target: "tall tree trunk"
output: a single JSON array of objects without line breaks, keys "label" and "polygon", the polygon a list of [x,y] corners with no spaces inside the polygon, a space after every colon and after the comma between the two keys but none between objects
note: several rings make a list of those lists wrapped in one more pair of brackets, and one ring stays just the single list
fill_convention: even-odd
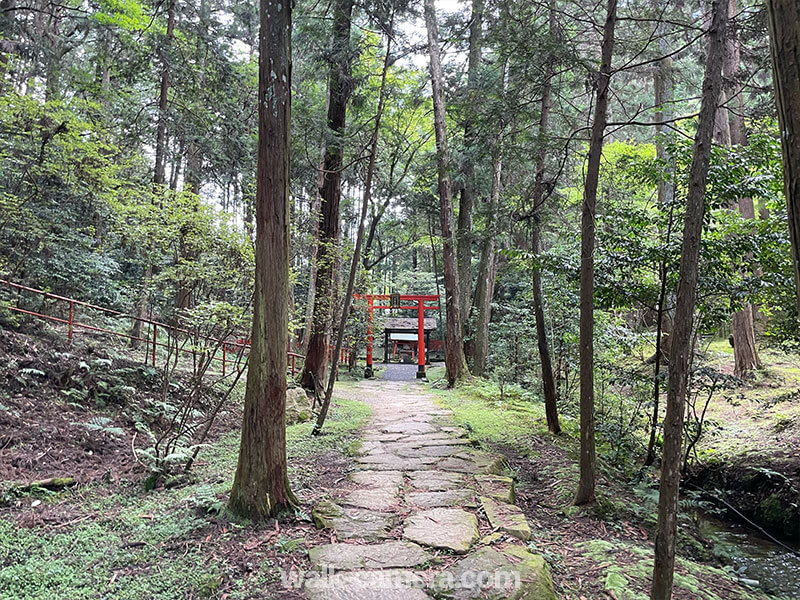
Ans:
[{"label": "tall tree trunk", "polygon": [[446,366],[446,378],[450,387],[469,374],[463,350],[461,317],[459,302],[459,275],[457,265],[450,174],[450,158],[448,147],[443,78],[434,0],[424,0],[424,11],[430,59],[430,71],[433,95],[434,121],[437,155],[438,187],[440,203],[440,216],[443,245],[442,256],[443,263],[446,312],[445,358]]},{"label": "tall tree trunk", "polygon": [[658,511],[658,521],[655,544],[655,560],[651,592],[651,600],[670,600],[672,592],[676,537],[685,400],[688,382],[688,371],[691,355],[699,255],[705,208],[705,198],[715,118],[722,82],[722,67],[728,12],[728,0],[713,0],[711,26],[708,33],[709,39],[700,113],[689,176],[675,318],[669,366],[663,452]]},{"label": "tall tree trunk", "polygon": [[159,50],[159,55],[161,63],[161,73],[159,98],[155,154],[154,183],[156,187],[165,185],[166,155],[167,114],[168,102],[168,94],[170,83],[170,58],[169,54],[174,36],[175,12],[175,0],[169,0],[167,11],[167,19],[166,38]]},{"label": "tall tree trunk", "polygon": [[780,127],[783,156],[783,167],[789,227],[793,258],[793,270],[796,287],[798,315],[800,312],[800,5],[794,0],[768,0],[770,38],[776,101]]},{"label": "tall tree trunk", "polygon": [[6,76],[8,72],[9,62],[9,58],[16,46],[15,40],[16,0],[0,0],[0,95],[6,92]]},{"label": "tall tree trunk", "polygon": [[[645,465],[652,465],[656,458],[656,443],[659,424],[661,391],[661,368],[664,361],[669,355],[669,336],[672,329],[672,320],[670,311],[666,309],[666,300],[672,293],[667,288],[667,265],[665,260],[659,264],[660,291],[657,307],[656,347],[654,356],[653,399],[649,437]],[[664,123],[671,118],[674,87],[672,59],[668,56],[669,48],[665,35],[663,22],[658,24],[659,50],[664,58],[658,61],[654,74],[654,98],[656,129],[655,147],[657,159],[665,162],[668,166],[668,171],[672,173],[672,158],[666,149],[664,141],[666,130]],[[671,205],[674,199],[674,185],[667,177],[657,183],[657,200],[659,209],[672,211]],[[670,226],[665,239],[660,231],[662,247],[666,247],[671,236],[671,217]],[[654,10],[660,11],[660,0],[654,0]]]},{"label": "tall tree trunk", "polygon": [[254,519],[263,519],[288,510],[296,502],[289,488],[286,453],[286,431],[285,427],[289,272],[289,174],[291,83],[291,3],[277,3],[261,0],[259,48],[259,135],[256,201],[256,263],[253,319],[239,459],[229,502],[232,512]]},{"label": "tall tree trunk", "polygon": [[[186,165],[183,190],[191,194],[198,195],[202,181],[202,155],[198,144],[191,140],[187,145]],[[191,238],[192,220],[190,216],[181,227],[179,232],[178,261],[180,265],[184,266],[195,261],[198,256],[198,252]],[[189,309],[192,305],[192,292],[195,282],[186,277],[185,272],[179,272],[176,284],[175,309]],[[194,199],[191,206],[196,206]]]},{"label": "tall tree trunk", "polygon": [[[486,209],[486,229],[484,233],[476,282],[474,305],[476,309],[476,317],[473,343],[465,343],[465,351],[473,350],[472,365],[474,374],[484,377],[486,373],[489,350],[489,328],[492,312],[491,307],[494,294],[497,266],[495,241],[496,231],[496,217],[502,184],[502,155],[503,141],[506,124],[502,116],[496,124],[496,139],[491,150],[492,178],[489,199]],[[506,92],[507,86],[508,57],[502,61],[501,75],[503,96]],[[471,175],[474,181],[474,168]]]},{"label": "tall tree trunk", "polygon": [[339,211],[343,160],[343,138],[346,122],[346,110],[351,91],[351,59],[350,36],[353,0],[336,0],[334,6],[329,88],[330,97],[327,118],[327,125],[332,135],[326,144],[322,187],[320,193],[322,199],[317,257],[315,294],[312,321],[312,328],[300,381],[303,387],[314,390],[324,382],[328,364],[328,343],[333,314],[333,304],[335,273],[340,235]]},{"label": "tall tree trunk", "polygon": [[[313,315],[316,292],[316,275],[317,257],[319,245],[319,217],[321,213],[321,197],[319,191],[322,188],[324,168],[324,159],[320,162],[318,182],[318,189],[311,203],[310,210],[310,216],[312,224],[312,232],[309,251],[309,278],[305,310],[305,322],[301,344],[301,354],[306,355],[313,325]],[[324,144],[322,152],[324,155]]]},{"label": "tall tree trunk", "polygon": [[[482,49],[482,32],[484,9],[484,0],[472,0],[469,42],[467,80],[467,93],[468,103],[464,127],[464,142],[465,148],[463,169],[464,185],[460,195],[456,237],[457,241],[457,255],[459,275],[459,305],[462,318],[462,337],[468,337],[468,320],[471,309],[472,287],[472,259],[473,213],[476,187],[474,162],[477,146],[474,111],[477,100],[478,79]],[[478,278],[478,286],[486,283]]]},{"label": "tall tree trunk", "polygon": [[337,341],[332,356],[331,369],[324,399],[313,432],[317,436],[321,431],[328,412],[336,379],[339,357],[342,346],[357,273],[360,260],[366,218],[371,198],[372,183],[377,159],[378,141],[385,100],[386,81],[391,61],[391,41],[393,33],[394,14],[391,15],[388,29],[386,53],[383,65],[375,121],[370,143],[370,151],[357,230],[354,250],[351,262],[346,290],[343,299],[343,306],[337,333]]},{"label": "tall tree trunk", "polygon": [[601,55],[601,64],[597,81],[596,103],[589,150],[582,210],[581,233],[579,368],[580,374],[580,476],[574,504],[579,505],[595,502],[595,477],[594,362],[593,348],[594,318],[593,308],[594,292],[595,213],[604,135],[606,124],[617,7],[617,0],[608,0]]},{"label": "tall tree trunk", "polygon": [[486,372],[489,344],[489,326],[491,318],[491,305],[494,294],[494,287],[496,267],[495,246],[495,214],[498,208],[501,185],[502,166],[501,149],[502,139],[500,139],[493,150],[492,167],[492,181],[490,195],[487,210],[485,239],[483,240],[475,293],[475,306],[477,313],[475,327],[473,348],[474,352],[473,361],[473,373],[478,376],[484,377]]},{"label": "tall tree trunk", "polygon": [[[158,196],[164,192],[161,188],[165,185],[166,163],[166,145],[167,141],[166,120],[166,113],[168,105],[168,94],[170,78],[169,59],[169,53],[174,34],[175,14],[174,0],[169,0],[167,11],[167,18],[166,39],[159,51],[162,67],[161,74],[156,137],[155,158],[153,181],[154,195]],[[143,253],[145,264],[142,289],[137,304],[137,315],[140,319],[135,321],[131,333],[131,347],[138,347],[142,332],[142,324],[147,315],[148,291],[150,281],[153,275],[153,266],[150,256],[150,248],[145,248]]]},{"label": "tall tree trunk", "polygon": [[[721,92],[722,105],[728,100],[733,109],[723,108],[718,109],[718,122],[720,115],[724,120],[728,130],[727,141],[728,145],[747,145],[747,139],[744,120],[744,101],[741,89],[736,89],[736,76],[740,66],[740,45],[736,31],[733,26],[729,27],[723,64],[723,73],[729,92]],[[756,344],[754,328],[754,307],[748,303],[740,310],[733,314],[732,321],[734,352],[734,373],[738,378],[761,367]],[[738,208],[742,217],[755,220],[754,204],[752,198],[738,198]],[[729,15],[737,15],[736,0],[729,0]]]},{"label": "tall tree trunk", "polygon": [[[541,218],[545,194],[545,186],[546,152],[544,139],[548,131],[552,102],[552,80],[555,75],[555,59],[552,55],[548,57],[547,76],[543,86],[538,134],[539,146],[536,158],[536,170],[533,200],[533,220],[531,233],[532,251],[534,258],[532,273],[532,288],[534,315],[537,333],[537,343],[540,359],[543,391],[548,429],[552,434],[559,434],[561,430],[559,421],[557,403],[557,391],[553,372],[545,319],[541,277],[541,271],[537,262],[542,253],[541,232]],[[551,0],[549,4],[549,42],[555,46],[557,41],[556,2]]]}]

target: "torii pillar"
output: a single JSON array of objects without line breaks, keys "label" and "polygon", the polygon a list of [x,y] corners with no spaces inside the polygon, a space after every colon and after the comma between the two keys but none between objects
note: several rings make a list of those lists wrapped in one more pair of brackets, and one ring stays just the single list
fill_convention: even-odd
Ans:
[{"label": "torii pillar", "polygon": [[424,300],[420,299],[418,302],[418,342],[417,347],[418,369],[416,376],[416,378],[421,379],[426,378],[426,363],[425,356],[426,352],[425,343],[424,312]]},{"label": "torii pillar", "polygon": [[368,311],[367,332],[366,364],[364,375],[365,378],[370,378],[374,376],[373,363],[373,343],[374,339],[373,330],[373,299],[371,296],[367,296]]}]

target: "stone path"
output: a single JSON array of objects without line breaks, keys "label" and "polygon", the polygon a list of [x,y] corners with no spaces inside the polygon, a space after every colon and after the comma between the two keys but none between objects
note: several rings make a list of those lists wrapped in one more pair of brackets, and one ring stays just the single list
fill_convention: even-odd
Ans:
[{"label": "stone path", "polygon": [[316,577],[307,577],[304,589],[309,600],[415,600],[442,598],[458,600],[474,598],[544,600],[555,600],[549,569],[542,557],[527,551],[526,543],[534,535],[523,513],[514,504],[513,480],[506,475],[503,457],[477,449],[468,441],[467,432],[453,424],[451,412],[437,406],[421,384],[395,381],[364,381],[359,387],[357,397],[371,406],[373,414],[362,434],[360,454],[356,459],[356,470],[348,475],[348,482],[312,510],[316,526],[330,530],[332,543],[309,548],[309,558]]}]

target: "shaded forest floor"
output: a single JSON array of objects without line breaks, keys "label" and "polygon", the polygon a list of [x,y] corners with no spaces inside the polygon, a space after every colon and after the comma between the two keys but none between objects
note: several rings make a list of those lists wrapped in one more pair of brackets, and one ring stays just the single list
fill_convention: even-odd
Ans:
[{"label": "shaded forest floor", "polygon": [[[480,382],[460,388],[457,392],[440,391],[441,402],[454,411],[457,423],[471,430],[472,436],[486,447],[506,454],[517,483],[517,503],[525,512],[535,533],[530,547],[545,556],[552,568],[554,582],[562,598],[588,598],[643,599],[649,598],[649,583],[652,570],[652,543],[656,520],[657,492],[647,481],[631,482],[601,459],[597,505],[589,509],[570,506],[577,486],[577,422],[562,417],[563,436],[553,437],[547,432],[543,406],[514,398],[513,392],[501,402],[494,386]],[[695,524],[686,516],[680,530],[680,547],[675,584],[675,598],[701,599],[765,598],[764,594],[741,584],[729,569],[712,555],[712,540],[702,540]],[[688,513],[692,502],[684,502],[684,513]]]},{"label": "shaded forest floor", "polygon": [[[0,373],[4,383],[0,407],[0,599],[78,598],[304,598],[299,592],[286,591],[278,572],[308,568],[307,548],[330,540],[330,533],[313,527],[310,509],[346,478],[358,447],[358,432],[369,416],[369,408],[358,399],[358,388],[345,380],[339,384],[325,435],[312,439],[310,422],[288,427],[289,462],[293,487],[303,505],[300,513],[292,518],[259,526],[235,518],[223,510],[237,460],[241,393],[231,396],[191,474],[145,492],[146,469],[136,460],[130,446],[141,447],[132,411],[157,397],[152,374],[135,362],[104,354],[88,345],[69,350],[49,341],[2,331]],[[570,506],[576,479],[576,423],[564,418],[565,435],[556,439],[546,433],[541,405],[509,396],[500,401],[493,385],[480,383],[450,391],[436,390],[439,400],[480,446],[506,455],[517,484],[517,504],[524,510],[534,532],[529,548],[548,560],[560,598],[644,599],[650,574],[656,493],[648,483],[633,484],[601,461],[600,500],[596,508],[580,510]],[[676,599],[762,599],[767,597],[742,585],[711,556],[710,542],[700,540],[690,519],[682,527]],[[50,476],[74,476],[78,484],[56,492],[38,488],[26,493],[11,489],[12,485]],[[67,371],[85,381],[81,386],[69,385],[57,374]],[[87,393],[68,392],[79,387]]]}]

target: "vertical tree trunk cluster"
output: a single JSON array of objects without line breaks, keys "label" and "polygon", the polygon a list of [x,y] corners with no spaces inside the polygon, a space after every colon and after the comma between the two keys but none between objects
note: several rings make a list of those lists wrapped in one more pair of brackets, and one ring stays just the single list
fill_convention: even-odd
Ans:
[{"label": "vertical tree trunk cluster", "polygon": [[352,91],[350,34],[354,0],[335,0],[333,12],[333,28],[329,85],[329,100],[327,123],[331,136],[326,142],[323,170],[323,179],[320,195],[322,200],[319,227],[319,242],[316,259],[316,279],[312,326],[300,381],[304,388],[315,390],[324,381],[328,364],[328,349],[333,313],[333,302],[339,250],[341,185],[343,161],[343,137],[345,130],[347,105]]},{"label": "vertical tree trunk cluster", "polygon": [[[656,442],[660,419],[661,381],[661,366],[669,356],[669,334],[671,330],[671,313],[667,306],[667,302],[671,295],[667,287],[667,259],[663,258],[659,267],[660,290],[656,308],[657,318],[656,347],[654,356],[653,397],[649,440],[644,464],[648,466],[654,464],[656,457]],[[666,131],[665,123],[672,117],[672,103],[674,92],[673,64],[671,59],[669,45],[664,35],[664,25],[660,22],[658,26],[659,40],[659,51],[663,57],[658,61],[654,74],[654,99],[656,130],[656,157],[668,164],[667,171],[673,173],[673,161],[665,147],[664,138]],[[674,185],[667,177],[657,183],[657,200],[660,208],[669,210],[674,198]],[[660,232],[662,249],[667,247],[671,234],[671,224],[669,230]],[[658,11],[660,7],[660,0],[654,0],[653,5],[654,10]]]},{"label": "vertical tree trunk cluster", "polygon": [[473,373],[478,376],[485,376],[487,365],[489,349],[489,326],[491,318],[491,304],[494,293],[496,275],[495,234],[495,214],[498,210],[502,176],[501,139],[499,139],[492,152],[492,180],[490,194],[487,209],[485,238],[482,245],[478,272],[476,280],[475,298],[476,318],[473,345]]},{"label": "vertical tree trunk cluster", "polygon": [[608,111],[609,91],[617,14],[617,0],[608,0],[601,54],[601,63],[596,84],[596,102],[588,156],[582,211],[581,236],[579,355],[580,389],[580,476],[574,503],[578,505],[595,502],[595,473],[594,374],[594,264],[596,203],[599,181],[600,162],[602,157],[603,143]]},{"label": "vertical tree trunk cluster", "polygon": [[274,516],[290,508],[295,502],[288,483],[285,429],[288,312],[287,304],[289,280],[289,172],[291,85],[291,3],[278,3],[262,0],[260,6],[258,126],[258,156],[256,202],[256,265],[253,319],[239,459],[229,503],[231,510],[248,518],[261,519]]},{"label": "vertical tree trunk cluster", "polygon": [[365,180],[361,208],[357,229],[355,245],[349,271],[347,286],[343,299],[343,305],[337,335],[337,340],[332,355],[332,361],[328,384],[325,390],[325,396],[313,432],[318,435],[321,431],[325,421],[330,404],[335,383],[340,353],[342,346],[360,258],[367,213],[370,204],[372,187],[378,151],[378,142],[381,122],[384,110],[386,90],[386,81],[391,61],[391,41],[393,33],[393,14],[388,27],[386,52],[382,68],[377,109],[372,134],[370,140],[370,150]]},{"label": "vertical tree trunk cluster", "polygon": [[443,245],[442,255],[444,276],[446,315],[445,353],[446,361],[446,379],[451,387],[468,373],[461,337],[462,328],[459,295],[460,285],[457,264],[450,172],[450,157],[448,148],[443,78],[434,0],[424,0],[424,13],[427,32],[433,97],[434,121],[437,155],[438,187],[440,203],[440,216]]},{"label": "vertical tree trunk cluster", "polygon": [[776,100],[782,143],[785,190],[787,205],[789,228],[793,253],[793,271],[797,294],[797,311],[800,316],[800,5],[794,0],[767,0],[770,37]]},{"label": "vertical tree trunk cluster", "polygon": [[[719,107],[715,121],[715,142],[728,147],[746,145],[747,141],[743,112],[744,108],[743,95],[735,80],[740,66],[740,49],[736,30],[732,27],[728,27],[723,62],[723,71],[724,85],[720,94]],[[754,307],[748,303],[739,311],[735,312],[732,318],[732,325],[734,352],[734,375],[743,376],[760,366],[754,331]],[[751,198],[739,198],[737,203],[740,214],[746,219],[755,219],[754,206]],[[729,15],[736,15],[736,0],[729,0]]]},{"label": "vertical tree trunk cluster", "polygon": [[700,246],[705,210],[705,196],[718,101],[722,86],[722,72],[729,4],[727,0],[713,0],[711,24],[708,34],[708,46],[700,112],[689,176],[676,308],[670,355],[662,464],[655,549],[655,559],[651,592],[651,600],[671,600],[674,570],[684,414],[692,341]]},{"label": "vertical tree trunk cluster", "polygon": [[[166,178],[167,109],[170,80],[170,71],[169,54],[174,36],[175,18],[175,0],[169,0],[167,7],[167,14],[166,37],[158,52],[161,64],[161,71],[158,106],[153,183],[153,192],[156,197],[162,193]],[[149,258],[149,248],[144,248],[145,269],[143,275],[142,289],[137,304],[137,314],[140,320],[135,320],[131,332],[131,347],[136,348],[142,335],[142,319],[147,318],[148,285],[153,276],[153,266]]]},{"label": "vertical tree trunk cluster", "polygon": [[[463,331],[462,336],[467,337],[469,328],[469,317],[471,309],[472,289],[472,260],[473,216],[476,188],[474,156],[477,145],[477,136],[473,113],[477,100],[478,79],[483,45],[483,36],[484,0],[472,0],[467,71],[467,95],[468,101],[467,114],[464,124],[464,144],[465,150],[463,168],[464,184],[460,194],[457,227],[457,254],[459,277],[459,300]],[[466,343],[467,356],[477,351],[471,343]],[[482,285],[479,278],[477,285]]]},{"label": "vertical tree trunk cluster", "polygon": [[[538,134],[540,141],[540,147],[536,160],[536,171],[533,198],[533,213],[531,231],[531,243],[534,260],[532,271],[532,288],[534,316],[537,334],[537,343],[540,359],[542,378],[542,385],[548,429],[552,434],[559,434],[561,430],[558,416],[557,393],[553,371],[545,318],[541,274],[541,270],[537,262],[542,253],[541,230],[541,217],[545,196],[546,152],[544,138],[548,131],[550,114],[552,107],[552,80],[555,75],[555,59],[551,54],[547,66],[547,76],[543,86]],[[549,6],[549,34],[551,43],[555,44],[557,34],[556,11],[555,0],[551,0]]]}]

